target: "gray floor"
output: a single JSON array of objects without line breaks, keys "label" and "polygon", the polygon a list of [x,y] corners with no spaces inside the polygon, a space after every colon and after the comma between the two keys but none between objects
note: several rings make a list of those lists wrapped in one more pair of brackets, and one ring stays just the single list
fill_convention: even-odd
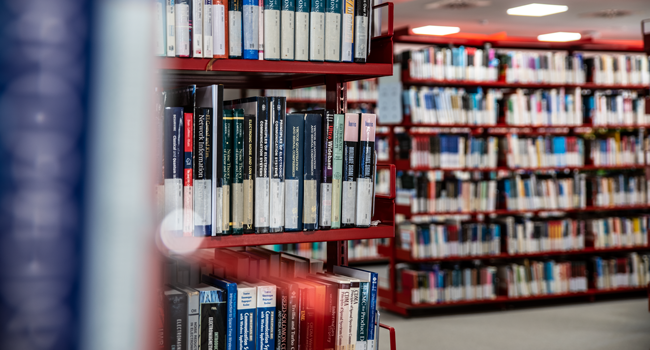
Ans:
[{"label": "gray floor", "polygon": [[[408,319],[383,311],[380,321],[395,328],[397,336],[397,349],[402,350],[434,349],[447,350],[463,349],[485,350],[579,350],[583,349],[606,350],[612,349],[621,350],[650,350],[650,315],[647,298],[636,297],[632,299],[587,302],[544,304],[540,306],[516,307],[515,309],[504,311],[495,310],[472,313],[457,313],[429,316],[415,316]],[[380,350],[389,350],[388,332],[383,330],[381,334]],[[381,267],[371,268],[381,274],[386,270]]]}]

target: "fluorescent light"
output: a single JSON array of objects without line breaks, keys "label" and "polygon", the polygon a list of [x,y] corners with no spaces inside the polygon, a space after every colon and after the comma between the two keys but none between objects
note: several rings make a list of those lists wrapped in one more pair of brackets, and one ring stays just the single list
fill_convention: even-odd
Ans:
[{"label": "fluorescent light", "polygon": [[580,33],[563,32],[558,32],[554,33],[545,34],[537,36],[539,41],[554,42],[565,42],[578,40],[582,37]]},{"label": "fluorescent light", "polygon": [[460,27],[439,26],[427,25],[429,26],[418,27],[413,29],[414,34],[431,35],[445,35],[457,33],[460,31]]},{"label": "fluorescent light", "polygon": [[541,4],[537,3],[533,3],[527,5],[511,8],[507,10],[507,15],[526,16],[533,16],[538,17],[550,15],[559,13],[564,12],[568,10],[568,6],[560,5]]}]

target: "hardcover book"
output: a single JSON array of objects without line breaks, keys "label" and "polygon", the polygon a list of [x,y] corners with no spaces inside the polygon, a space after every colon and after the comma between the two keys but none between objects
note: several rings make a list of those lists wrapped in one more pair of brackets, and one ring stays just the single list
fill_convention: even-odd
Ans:
[{"label": "hardcover book", "polygon": [[237,284],[233,282],[210,275],[203,274],[201,278],[202,283],[219,288],[227,292],[226,299],[226,336],[225,338],[226,350],[233,350],[237,349],[237,331],[236,327],[237,321]]},{"label": "hardcover book", "polygon": [[255,331],[256,320],[255,313],[257,305],[257,287],[240,281],[237,286],[237,333],[238,337],[237,342],[238,346],[237,347],[238,350],[255,350],[256,346],[256,335]]},{"label": "hardcover book", "polygon": [[166,107],[164,119],[164,152],[165,216],[169,218],[165,229],[175,235],[181,236],[183,232],[183,165],[181,151],[183,136],[183,107]]},{"label": "hardcover book", "polygon": [[296,5],[295,10],[295,60],[300,61],[309,61],[309,43],[310,21],[310,0],[295,0]]},{"label": "hardcover book", "polygon": [[243,46],[244,44],[243,58],[257,60],[259,59],[259,0],[243,0]]},{"label": "hardcover book", "polygon": [[243,22],[242,16],[243,6],[243,0],[228,0],[228,26],[229,40],[229,58],[242,58],[243,52],[243,30],[242,26]]},{"label": "hardcover book", "polygon": [[166,46],[166,53],[167,57],[176,57],[176,51],[175,49],[176,45],[176,31],[175,4],[175,0],[166,0],[166,11],[165,32],[166,38],[165,42]]},{"label": "hardcover book", "polygon": [[353,48],[354,50],[354,62],[361,63],[365,63],[368,55],[368,48],[367,44],[370,40],[369,35],[369,17],[372,12],[371,5],[371,1],[367,0],[355,0],[355,11]]},{"label": "hardcover book", "polygon": [[232,226],[233,234],[238,235],[243,234],[244,197],[243,184],[244,158],[244,113],[242,109],[233,109],[233,155],[232,185],[231,189],[232,193],[231,209],[232,213]]},{"label": "hardcover book", "polygon": [[244,114],[244,158],[243,181],[243,227],[244,233],[254,233],[254,200],[255,195],[254,191],[255,175],[256,126],[256,114]]},{"label": "hardcover book", "polygon": [[192,0],[192,17],[191,21],[192,37],[192,57],[197,58],[203,58],[203,0]]},{"label": "hardcover book", "polygon": [[193,171],[194,181],[193,185],[194,213],[194,236],[202,237],[212,235],[212,146],[212,108],[197,107],[195,112],[194,131],[194,154]]},{"label": "hardcover book", "polygon": [[214,28],[213,21],[214,21],[212,0],[202,0],[203,2],[203,57],[207,58],[211,58],[214,56],[213,43],[214,45],[213,32]]},{"label": "hardcover book", "polygon": [[321,161],[321,136],[322,114],[310,113],[304,116],[305,137],[304,144],[304,151],[303,212],[303,230],[310,231],[317,230],[319,223],[318,217],[319,213],[318,207],[319,203],[319,196]]},{"label": "hardcover book", "polygon": [[199,323],[200,325],[199,312],[200,305],[199,298],[199,292],[192,288],[185,286],[175,286],[176,289],[187,295],[187,307],[186,312],[187,322],[187,326],[186,349],[195,350],[199,350],[200,343],[199,332]]},{"label": "hardcover book", "polygon": [[303,184],[304,134],[304,114],[295,113],[287,115],[286,121],[286,154],[285,177],[285,209],[284,207],[285,223],[285,231],[302,231],[303,227],[302,215],[303,209]]},{"label": "hardcover book", "polygon": [[310,13],[309,47],[309,61],[324,61],[325,57],[325,7],[324,0],[311,0]]},{"label": "hardcover book", "polygon": [[216,58],[228,58],[229,39],[228,8],[228,2],[223,0],[213,0],[213,56]]},{"label": "hardcover book", "polygon": [[295,0],[281,0],[281,26],[282,24],[281,33],[281,60],[294,60],[295,20]]},{"label": "hardcover book", "polygon": [[376,115],[372,114],[360,114],[361,123],[360,128],[358,166],[357,189],[356,222],[356,227],[369,227],[372,219],[372,211],[374,199],[374,170],[375,166],[374,161],[375,147],[374,149],[376,121]]},{"label": "hardcover book", "polygon": [[192,50],[191,28],[192,4],[192,0],[175,0],[175,15],[176,37],[175,41],[176,43],[176,57],[190,57]]},{"label": "hardcover book", "polygon": [[184,153],[183,194],[183,236],[193,236],[194,229],[193,216],[193,112],[184,113],[184,128],[183,147]]},{"label": "hardcover book", "polygon": [[324,153],[322,158],[320,192],[320,229],[331,229],[332,211],[332,188],[334,141],[334,111],[326,111],[323,119],[322,132],[322,149]]},{"label": "hardcover book", "polygon": [[187,346],[187,334],[188,306],[187,295],[175,289],[169,289],[164,292],[165,309],[167,334],[166,338],[165,349],[181,349]]},{"label": "hardcover book", "polygon": [[154,13],[155,27],[154,51],[155,55],[160,56],[166,56],[166,17],[167,17],[165,0],[156,0]]},{"label": "hardcover book", "polygon": [[325,54],[325,61],[337,62],[341,61],[341,29],[342,3],[343,0],[325,0],[325,42],[324,46]]},{"label": "hardcover book", "polygon": [[334,121],[333,143],[332,186],[332,211],[331,216],[332,218],[331,229],[337,229],[341,227],[341,207],[342,185],[343,157],[343,146],[344,124],[345,115],[341,114],[334,114]]},{"label": "hardcover book", "polygon": [[193,287],[199,292],[200,308],[200,349],[222,350],[226,350],[227,322],[227,294],[225,290],[202,283]]},{"label": "hardcover book", "polygon": [[233,161],[233,131],[232,133],[234,113],[232,109],[224,109],[223,117],[221,121],[221,130],[220,134],[222,137],[222,171],[220,180],[222,189],[222,234],[227,235],[232,234],[232,219],[231,206],[232,200],[231,189]]},{"label": "hardcover book", "polygon": [[354,20],[355,0],[340,0],[343,1],[343,12],[341,32],[341,62],[352,62],[353,60],[354,27]]},{"label": "hardcover book", "polygon": [[280,18],[281,7],[280,0],[264,0],[264,37],[265,41],[264,60],[279,60],[281,51],[280,42],[280,37],[281,25]]},{"label": "hardcover book", "polygon": [[357,158],[359,127],[359,115],[355,113],[347,113],[345,116],[343,155],[342,188],[342,204],[341,227],[354,227],[356,222],[356,210],[357,188],[356,180],[358,172],[356,165]]},{"label": "hardcover book", "polygon": [[271,111],[272,145],[271,173],[270,184],[270,232],[283,232],[284,230],[285,185],[284,181],[285,157],[285,130],[286,108],[286,97],[272,97],[272,104],[268,104]]}]

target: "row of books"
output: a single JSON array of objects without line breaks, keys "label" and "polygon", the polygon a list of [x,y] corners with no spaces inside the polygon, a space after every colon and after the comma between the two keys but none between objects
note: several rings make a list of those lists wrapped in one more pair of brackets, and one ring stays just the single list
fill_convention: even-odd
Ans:
[{"label": "row of books", "polygon": [[582,107],[582,91],[579,87],[567,93],[563,87],[558,89],[534,90],[533,92],[526,94],[523,89],[516,89],[513,94],[509,94],[504,98],[505,112],[505,124],[516,126],[545,126],[562,125],[575,126],[582,125],[583,120]]},{"label": "row of books", "polygon": [[466,212],[476,212],[493,211],[497,209],[497,180],[472,181],[450,180],[436,180],[435,175],[430,175],[435,172],[426,172],[417,177],[402,177],[401,182],[402,188],[412,188],[411,209],[411,214]]},{"label": "row of books", "polygon": [[410,115],[412,124],[471,125],[496,125],[499,113],[497,101],[500,97],[500,91],[495,89],[485,89],[479,88],[469,91],[464,89],[429,87],[412,87],[403,91],[404,114]]},{"label": "row of books", "polygon": [[[267,248],[276,251],[284,252],[308,258],[323,260],[327,260],[327,242],[314,242],[312,243],[280,244],[277,245],[265,246]],[[385,239],[366,239],[362,240],[351,240],[347,241],[348,251],[348,259],[351,261],[377,258],[377,259],[381,258],[378,252],[378,246],[381,244],[386,244]]]},{"label": "row of books", "polygon": [[621,258],[609,258],[593,257],[595,289],[612,289],[630,287],[646,287],[650,281],[650,256],[646,254],[630,253],[627,257]]},{"label": "row of books", "polygon": [[190,261],[174,258],[167,265],[167,285],[161,293],[163,322],[160,326],[161,341],[165,349],[223,349],[227,350],[244,349],[350,349],[355,348],[371,350],[376,349],[376,327],[377,273],[349,267],[335,266],[332,272],[324,272],[322,262],[251,246],[243,250],[218,249],[201,252]]},{"label": "row of books", "polygon": [[573,136],[553,136],[521,137],[516,134],[509,134],[501,139],[502,158],[505,158],[507,166],[511,168],[528,168],[561,167],[565,166],[574,167],[585,166],[585,150],[584,139]]},{"label": "row of books", "polygon": [[646,97],[638,96],[636,92],[623,90],[614,92],[608,91],[596,91],[593,95],[584,97],[583,109],[586,120],[590,121],[595,126],[618,125],[641,125],[645,126],[650,124],[650,100]]},{"label": "row of books", "polygon": [[450,135],[446,134],[426,136],[411,136],[410,155],[410,163],[412,168],[439,168],[443,169],[456,168],[495,168],[498,164],[498,138],[494,137],[480,138],[469,136]]},{"label": "row of books", "polygon": [[[369,79],[365,80],[346,82],[347,95],[346,96],[347,102],[366,101],[376,101],[378,96],[377,83],[377,79]],[[317,86],[291,90],[265,90],[265,96],[286,96],[288,101],[315,100],[326,100],[326,90],[325,86]]]},{"label": "row of books", "polygon": [[588,279],[587,263],[583,261],[557,262],[553,260],[543,261],[530,261],[526,258],[522,264],[513,263],[506,266],[502,266],[498,267],[499,288],[501,295],[505,295],[511,298],[583,292],[587,291],[589,287],[588,283]]},{"label": "row of books", "polygon": [[155,36],[154,45],[156,55],[171,57],[220,58],[239,58],[257,60],[283,60],[345,62],[365,63],[370,47],[372,20],[372,1],[366,0],[295,1],[257,0],[157,0],[155,8]]},{"label": "row of books", "polygon": [[599,84],[646,85],[650,84],[650,73],[647,55],[636,54],[587,54],[544,51],[540,52],[528,51],[496,50],[487,45],[483,48],[463,47],[439,47],[435,46],[403,52],[401,61],[408,64],[410,77],[418,79],[476,81],[504,81],[510,83],[552,83],[583,84],[587,82]]},{"label": "row of books", "polygon": [[159,125],[162,142],[160,151],[161,167],[159,193],[164,200],[165,230],[188,236],[209,236],[233,234],[312,230],[348,227],[370,227],[374,197],[374,144],[376,116],[372,114],[337,114],[322,110],[305,113],[286,114],[286,101],[284,97],[254,97],[222,102],[222,86],[214,85],[200,88],[193,86],[164,93],[164,108]]}]

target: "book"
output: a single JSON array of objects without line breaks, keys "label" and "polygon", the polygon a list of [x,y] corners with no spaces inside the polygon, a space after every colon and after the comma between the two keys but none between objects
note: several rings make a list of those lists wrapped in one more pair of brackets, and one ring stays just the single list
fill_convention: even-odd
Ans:
[{"label": "book", "polygon": [[343,9],[341,31],[341,62],[353,62],[354,38],[354,29],[355,9],[355,0],[343,0]]},{"label": "book", "polygon": [[241,281],[237,286],[237,350],[254,350],[256,347],[256,335],[255,331],[256,325],[256,318],[255,316],[257,304],[257,287]]},{"label": "book", "polygon": [[341,61],[341,19],[343,11],[342,10],[342,0],[325,0],[325,39],[324,48],[325,54],[324,61],[339,62]]},{"label": "book", "polygon": [[300,61],[309,61],[309,56],[310,10],[310,0],[295,0],[295,60]]},{"label": "book", "polygon": [[166,38],[165,42],[166,46],[166,57],[176,57],[176,31],[175,4],[175,0],[166,0],[166,9],[165,32]]},{"label": "book", "polygon": [[[338,338],[337,316],[338,284],[325,277],[320,274],[309,274],[306,278],[310,281],[317,283],[325,287],[323,299],[318,299],[323,301],[322,306],[322,317],[323,327],[317,329],[323,329],[322,339],[322,343],[315,343],[318,344],[322,344],[322,349],[336,349],[336,341]],[[317,289],[318,292],[321,289]]]},{"label": "book", "polygon": [[264,37],[265,41],[264,60],[279,60],[281,53],[280,39],[281,23],[281,19],[280,15],[281,7],[280,0],[264,0]]},{"label": "book", "polygon": [[264,60],[264,33],[265,29],[264,24],[264,6],[265,8],[264,0],[258,0],[259,17],[258,32],[258,39],[259,44],[258,49],[258,59],[260,60]]},{"label": "book", "polygon": [[193,236],[194,229],[193,216],[193,118],[194,116],[192,112],[184,113],[183,140],[184,161],[183,162],[183,227],[183,236]]},{"label": "book", "polygon": [[243,23],[242,27],[243,33],[243,45],[244,49],[243,54],[243,58],[257,60],[259,59],[259,0],[243,0]]},{"label": "book", "polygon": [[224,109],[223,116],[220,121],[221,129],[219,134],[222,136],[221,148],[217,151],[222,153],[221,157],[222,161],[221,168],[222,169],[220,183],[221,181],[222,193],[222,234],[225,235],[233,234],[231,205],[232,199],[231,189],[232,179],[233,155],[233,122],[234,114],[232,109]]},{"label": "book", "polygon": [[372,12],[371,1],[367,0],[355,0],[355,7],[354,12],[355,16],[354,21],[354,37],[353,42],[354,62],[361,63],[365,63],[368,55],[368,48],[367,44],[370,40],[369,35],[369,17]]},{"label": "book", "polygon": [[244,157],[243,180],[243,227],[244,233],[254,233],[254,200],[255,195],[254,191],[255,177],[255,173],[256,127],[256,114],[244,114]]},{"label": "book", "polygon": [[187,329],[188,313],[188,305],[187,294],[175,289],[169,288],[164,291],[164,307],[166,318],[166,326],[165,349],[181,349],[186,347],[188,333]]},{"label": "book", "polygon": [[340,278],[344,278],[350,282],[349,309],[349,317],[348,315],[349,322],[347,326],[348,328],[347,332],[348,338],[342,341],[347,344],[347,349],[354,349],[356,348],[358,333],[359,311],[360,280],[359,279],[347,276],[335,275]]},{"label": "book", "polygon": [[192,36],[191,34],[192,46],[192,57],[197,58],[203,58],[203,0],[192,0],[191,28]]},{"label": "book", "polygon": [[232,233],[236,235],[243,234],[244,204],[243,171],[244,173],[244,113],[242,109],[233,109],[233,131],[232,154],[233,165],[232,172],[232,178],[231,195],[232,199],[231,203],[232,221]]},{"label": "book", "polygon": [[321,229],[330,229],[332,222],[332,186],[334,145],[334,112],[329,110],[324,113],[322,129],[322,150],[324,153],[321,158],[320,201],[320,220],[319,225]]},{"label": "book", "polygon": [[255,188],[255,233],[269,233],[270,217],[270,159],[272,152],[272,135],[270,113],[268,110],[270,106],[268,99],[264,97],[258,98],[258,105],[261,104],[262,110],[258,110],[257,119],[256,165]]},{"label": "book", "polygon": [[276,313],[278,294],[276,285],[264,282],[258,282],[254,284],[257,288],[256,305],[256,345],[257,345],[256,349],[262,350],[267,349],[272,350],[276,348],[276,341],[277,337],[276,328]]},{"label": "book", "polygon": [[[193,184],[194,236],[202,237],[212,235],[212,180],[213,174],[212,160],[213,156],[212,151],[212,142],[213,112],[212,108],[197,107],[194,117],[194,141]],[[200,89],[197,89],[197,95],[200,94]]]},{"label": "book", "polygon": [[183,143],[183,107],[166,107],[164,119],[164,168],[165,200],[165,216],[169,218],[165,229],[171,233],[179,236],[183,234],[183,164],[181,156],[181,146]]},{"label": "book", "polygon": [[338,289],[336,303],[336,328],[335,349],[340,349],[345,350],[349,349],[350,329],[350,312],[351,306],[350,302],[351,290],[351,285],[350,280],[329,274],[322,274],[323,279],[327,279],[335,283]]},{"label": "book", "polygon": [[354,227],[356,223],[357,177],[358,171],[356,164],[357,162],[359,143],[359,115],[355,113],[345,113],[345,120],[343,142],[343,159],[342,184],[341,227]]},{"label": "book", "polygon": [[273,97],[269,106],[271,114],[272,142],[272,149],[270,185],[270,223],[269,232],[284,232],[284,226],[285,190],[284,176],[285,164],[285,138],[286,98],[282,97]]},{"label": "book", "polygon": [[192,8],[191,7],[193,0],[175,0],[175,21],[176,37],[175,41],[176,45],[176,57],[190,57],[192,52],[191,25]]},{"label": "book", "polygon": [[200,342],[199,333],[200,315],[199,317],[200,308],[199,292],[196,290],[187,286],[175,286],[176,289],[187,295],[187,307],[186,312],[187,322],[187,326],[186,349],[193,350],[199,350]]},{"label": "book", "polygon": [[304,124],[304,114],[293,113],[286,116],[286,148],[285,181],[285,205],[284,212],[285,218],[284,223],[286,231],[302,231],[303,227],[302,215],[303,209],[303,179],[304,139],[305,135]]},{"label": "book", "polygon": [[295,25],[295,0],[281,0],[281,60],[294,60],[294,55]]},{"label": "book", "polygon": [[[365,349],[371,350],[375,350],[375,324],[378,284],[378,275],[377,273],[364,270],[358,268],[339,266],[334,266],[332,272],[346,276],[358,278],[361,282],[365,281],[369,281],[368,288],[368,306],[367,313],[368,311],[367,319],[364,316],[363,320],[367,320],[366,322],[367,328],[367,344]],[[365,327],[359,326],[359,336],[366,329]],[[362,320],[361,315],[359,320],[360,324]],[[360,314],[364,309],[360,309]],[[363,340],[360,336],[359,341]],[[361,296],[363,302],[363,293]]]},{"label": "book", "polygon": [[325,61],[325,5],[323,0],[311,0],[310,13],[309,47],[309,61]]},{"label": "book", "polygon": [[155,28],[154,47],[154,54],[158,56],[167,56],[166,47],[166,17],[167,17],[165,0],[156,0],[155,4],[154,13]]},{"label": "book", "polygon": [[242,16],[243,6],[242,0],[228,0],[228,28],[229,58],[242,58],[243,52],[243,22]]},{"label": "book", "polygon": [[223,0],[213,0],[213,56],[216,58],[229,58],[229,39],[228,6],[228,2]]},{"label": "book", "polygon": [[193,287],[199,292],[200,308],[200,349],[209,349],[226,350],[227,322],[227,293],[222,289],[202,283]]},{"label": "book", "polygon": [[359,129],[360,133],[359,142],[358,170],[357,185],[356,227],[369,227],[372,219],[374,198],[374,172],[375,166],[374,155],[375,153],[374,148],[376,121],[376,115],[372,114],[361,114],[360,119],[361,124]]},{"label": "book", "polygon": [[214,21],[213,8],[212,0],[203,0],[203,57],[208,58],[212,58],[214,55],[213,44],[214,46],[213,32],[214,28],[213,21]]},{"label": "book", "polygon": [[201,275],[201,282],[208,285],[219,288],[226,292],[226,334],[225,341],[226,345],[225,350],[233,350],[237,349],[237,305],[238,301],[237,292],[237,284],[231,281],[223,279],[210,275]]},{"label": "book", "polygon": [[304,161],[303,202],[303,229],[307,231],[312,231],[318,229],[319,222],[318,218],[319,214],[319,185],[321,165],[321,135],[322,115],[315,113],[309,113],[304,115],[305,138],[304,141]]}]

